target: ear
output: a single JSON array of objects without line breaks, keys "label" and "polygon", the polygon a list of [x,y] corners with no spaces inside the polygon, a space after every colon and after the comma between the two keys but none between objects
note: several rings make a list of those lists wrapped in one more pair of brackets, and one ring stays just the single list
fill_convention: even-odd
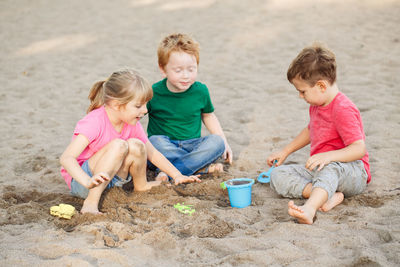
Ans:
[{"label": "ear", "polygon": [[119,101],[117,100],[111,100],[108,105],[114,110],[117,111],[119,111],[121,106]]},{"label": "ear", "polygon": [[318,80],[316,84],[321,91],[321,92],[325,93],[324,92],[327,90],[328,86],[327,82],[324,80]]},{"label": "ear", "polygon": [[160,64],[159,67],[159,69],[164,79],[165,78],[167,77],[164,67],[163,68]]}]

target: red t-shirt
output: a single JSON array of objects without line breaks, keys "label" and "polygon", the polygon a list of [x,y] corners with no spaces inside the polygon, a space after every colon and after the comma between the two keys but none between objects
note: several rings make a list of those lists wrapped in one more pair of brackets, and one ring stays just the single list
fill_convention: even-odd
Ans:
[{"label": "red t-shirt", "polygon": [[[342,93],[340,91],[333,100],[333,101],[326,106],[309,106],[310,121],[308,126],[310,133],[310,144],[311,146],[310,155],[312,155],[324,152],[341,149],[349,145],[358,140],[365,140],[365,136],[361,116],[359,111],[353,102]],[[371,179],[368,151],[361,159],[368,175],[367,184]]]}]

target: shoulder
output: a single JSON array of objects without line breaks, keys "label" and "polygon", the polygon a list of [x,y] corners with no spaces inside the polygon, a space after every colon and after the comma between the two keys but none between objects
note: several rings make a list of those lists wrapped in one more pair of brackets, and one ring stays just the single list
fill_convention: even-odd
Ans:
[{"label": "shoulder", "polygon": [[87,123],[92,123],[94,124],[98,123],[99,119],[104,117],[105,113],[104,107],[103,106],[101,107],[91,111],[82,118],[78,123],[84,122]]},{"label": "shoulder", "polygon": [[190,88],[192,94],[195,93],[196,95],[200,95],[204,97],[210,97],[210,95],[208,87],[203,83],[197,81],[192,85],[191,90]]},{"label": "shoulder", "polygon": [[153,84],[152,87],[153,91],[158,91],[163,89],[166,88],[166,78],[164,79],[159,81]]},{"label": "shoulder", "polygon": [[208,87],[205,84],[198,81],[196,81],[192,86],[192,88],[194,88],[198,90],[207,91],[208,91]]},{"label": "shoulder", "polygon": [[339,117],[355,115],[359,116],[360,113],[356,105],[343,93],[339,92],[337,96],[334,101],[332,108],[333,112],[334,115],[335,113],[335,117]]},{"label": "shoulder", "polygon": [[77,123],[74,132],[74,134],[82,134],[87,137],[90,142],[92,141],[99,136],[100,132],[102,132],[102,128],[106,127],[106,124],[104,118],[105,112],[104,107],[100,107],[100,108],[94,110],[90,112]]}]

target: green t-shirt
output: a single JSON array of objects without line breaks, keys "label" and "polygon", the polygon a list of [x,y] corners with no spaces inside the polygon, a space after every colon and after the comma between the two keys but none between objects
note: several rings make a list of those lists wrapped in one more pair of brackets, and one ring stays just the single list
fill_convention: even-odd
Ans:
[{"label": "green t-shirt", "polygon": [[188,90],[178,93],[171,92],[167,87],[166,82],[166,78],[152,85],[153,91],[153,97],[147,104],[149,119],[147,130],[148,136],[157,135],[165,135],[174,140],[186,140],[201,137],[201,113],[210,113],[214,111],[214,108],[211,101],[208,89],[205,85],[199,82],[195,82]]}]

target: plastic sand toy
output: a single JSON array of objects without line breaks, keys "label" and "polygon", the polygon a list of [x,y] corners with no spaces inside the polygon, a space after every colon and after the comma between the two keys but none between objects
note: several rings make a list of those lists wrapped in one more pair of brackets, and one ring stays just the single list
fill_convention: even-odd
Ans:
[{"label": "plastic sand toy", "polygon": [[257,181],[261,183],[269,183],[270,181],[270,175],[272,171],[275,168],[277,161],[276,159],[270,169],[266,172],[263,172],[258,176]]},{"label": "plastic sand toy", "polygon": [[187,214],[192,215],[195,211],[195,210],[193,207],[192,209],[193,205],[184,205],[184,203],[180,204],[181,203],[178,203],[174,205],[174,209],[175,208],[180,212],[184,214]]},{"label": "plastic sand toy", "polygon": [[61,217],[59,218],[71,219],[72,217],[75,213],[75,207],[71,206],[73,205],[65,204],[60,204],[57,206],[52,206],[50,209],[50,214],[54,216]]}]

